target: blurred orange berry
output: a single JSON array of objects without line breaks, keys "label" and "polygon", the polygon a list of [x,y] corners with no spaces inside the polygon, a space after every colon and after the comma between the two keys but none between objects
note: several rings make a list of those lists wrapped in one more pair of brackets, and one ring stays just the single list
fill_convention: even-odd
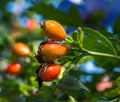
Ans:
[{"label": "blurred orange berry", "polygon": [[11,75],[15,75],[20,73],[21,71],[21,64],[19,63],[11,63],[11,65],[10,63],[6,69],[6,73]]},{"label": "blurred orange berry", "polygon": [[18,31],[20,29],[20,25],[17,23],[13,23],[12,26],[12,30],[14,31]]},{"label": "blurred orange berry", "polygon": [[21,42],[18,42],[12,45],[12,49],[15,55],[18,56],[22,57],[29,56],[30,56],[30,48],[25,44]]}]

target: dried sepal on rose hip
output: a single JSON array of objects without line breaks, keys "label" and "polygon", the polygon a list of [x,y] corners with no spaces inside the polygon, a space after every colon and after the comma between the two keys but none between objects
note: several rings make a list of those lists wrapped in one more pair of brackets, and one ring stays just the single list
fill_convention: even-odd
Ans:
[{"label": "dried sepal on rose hip", "polygon": [[43,28],[43,30],[47,37],[53,40],[60,41],[64,40],[66,37],[66,33],[62,25],[56,21],[54,20],[45,20],[47,21],[40,22],[41,28]]},{"label": "dried sepal on rose hip", "polygon": [[49,82],[50,81],[54,81],[52,80],[56,79],[59,74],[61,70],[61,66],[59,64],[53,63],[49,63],[51,64],[48,64],[44,66],[40,66],[37,71],[36,73],[37,75],[38,80],[39,78],[43,81]]},{"label": "dried sepal on rose hip", "polygon": [[37,77],[36,81],[38,82],[39,87],[38,88],[38,92],[37,90],[36,94],[39,94],[41,90],[42,86],[42,83],[43,81],[48,82],[52,81],[56,79],[60,73],[61,69],[61,66],[59,64],[53,63],[48,63],[50,64],[45,63],[39,67],[36,71],[36,75]]},{"label": "dried sepal on rose hip", "polygon": [[60,58],[60,57],[65,55],[68,51],[68,47],[66,45],[55,42],[48,42],[44,43],[40,44],[40,45],[36,54],[35,55],[35,56],[39,63],[40,61],[40,63],[43,62],[51,62],[56,59]]},{"label": "dried sepal on rose hip", "polygon": [[21,57],[30,56],[30,48],[28,47],[29,46],[21,42],[16,42],[18,43],[14,43],[12,46],[12,50],[15,55]]},{"label": "dried sepal on rose hip", "polygon": [[10,64],[9,64],[5,71],[6,73],[12,75],[16,75],[20,73],[22,69],[21,66],[21,64],[19,63],[12,63]]}]

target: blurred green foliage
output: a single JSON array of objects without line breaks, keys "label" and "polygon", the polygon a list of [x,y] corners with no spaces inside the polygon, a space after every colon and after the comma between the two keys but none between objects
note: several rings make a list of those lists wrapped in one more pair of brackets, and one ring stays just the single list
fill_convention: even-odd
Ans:
[{"label": "blurred green foliage", "polygon": [[[29,7],[25,12],[21,12],[20,16],[10,12],[6,9],[6,5],[11,2],[18,2],[20,1],[8,0],[0,0],[0,42],[0,102],[77,102],[119,102],[120,98],[119,97],[119,81],[115,81],[117,85],[115,88],[108,89],[104,91],[100,92],[96,88],[97,83],[102,81],[104,78],[104,76],[108,76],[107,82],[112,82],[117,78],[119,78],[119,72],[114,72],[113,69],[120,66],[120,34],[119,26],[120,22],[120,18],[119,16],[112,28],[114,32],[109,32],[104,28],[100,27],[100,23],[103,17],[104,13],[100,11],[100,12],[92,14],[89,18],[87,22],[82,21],[79,15],[77,10],[74,5],[69,8],[69,12],[67,14],[57,9],[51,4],[48,4],[53,0],[41,0],[41,2],[38,0],[28,0],[32,5],[32,7]],[[51,82],[43,82],[42,92],[38,95],[35,94],[38,89],[38,84],[36,80],[35,82],[36,76],[36,70],[39,66],[39,64],[35,58],[34,55],[38,49],[39,44],[45,40],[46,38],[39,26],[40,21],[44,19],[52,19],[57,21],[61,23],[66,29],[71,26],[76,27],[81,27],[81,32],[79,28],[73,32],[62,42],[70,47],[69,53],[65,56],[57,60],[62,66],[62,72],[59,77],[55,80]],[[30,47],[31,52],[31,56],[27,57],[23,57],[17,58],[12,51],[12,44],[16,42],[22,42],[26,44]],[[89,74],[84,72],[80,70],[80,64],[86,63],[91,60],[94,60],[96,65],[102,67],[106,70],[104,73],[98,74]],[[22,72],[18,75],[9,75],[5,73],[5,70],[9,64],[15,62],[20,62],[22,66]],[[25,17],[30,20],[33,19],[36,14],[37,14],[42,16],[39,22],[35,20],[36,26],[31,31],[25,24],[24,26],[20,24],[20,18]],[[94,78],[89,82],[82,83],[79,77],[83,75],[90,75]],[[92,28],[87,27],[91,26]],[[33,24],[29,25],[32,26]]]}]

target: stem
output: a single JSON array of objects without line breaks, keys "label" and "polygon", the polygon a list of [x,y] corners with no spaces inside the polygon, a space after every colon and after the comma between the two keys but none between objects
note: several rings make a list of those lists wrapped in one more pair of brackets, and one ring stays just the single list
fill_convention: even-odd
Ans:
[{"label": "stem", "polygon": [[72,102],[76,102],[75,98],[74,98],[71,96],[69,96],[69,97],[71,101]]},{"label": "stem", "polygon": [[77,39],[80,49],[82,48],[80,39],[77,33]]},{"label": "stem", "polygon": [[80,27],[79,26],[78,31],[76,34],[77,34],[77,39],[80,49],[84,48],[82,46],[83,34],[83,33]]},{"label": "stem", "polygon": [[120,56],[113,55],[104,53],[96,52],[94,52],[86,50],[84,51],[87,52],[87,53],[92,55],[103,56],[107,57],[116,58],[120,60]]},{"label": "stem", "polygon": [[66,38],[65,40],[70,43],[73,43],[73,41],[71,41],[71,40]]}]

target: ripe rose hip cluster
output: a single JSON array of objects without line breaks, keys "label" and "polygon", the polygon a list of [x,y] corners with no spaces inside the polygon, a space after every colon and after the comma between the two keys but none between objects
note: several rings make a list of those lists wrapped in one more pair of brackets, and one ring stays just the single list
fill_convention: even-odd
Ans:
[{"label": "ripe rose hip cluster", "polygon": [[39,82],[39,87],[43,86],[41,85],[42,81],[46,81],[47,82],[52,81],[57,78],[57,77],[59,74],[61,70],[61,68],[60,64],[55,63],[54,61],[62,56],[63,56],[67,53],[68,49],[66,45],[62,44],[60,41],[64,40],[66,37],[66,33],[63,27],[57,22],[53,20],[46,20],[48,21],[44,21],[40,23],[41,27],[43,30],[45,34],[50,40],[51,41],[43,42],[39,45],[38,50],[35,55],[35,57],[40,64],[40,66],[37,70],[36,72],[37,78],[38,84]]},{"label": "ripe rose hip cluster", "polygon": [[[12,75],[17,75],[21,73],[22,69],[21,64],[18,59],[22,57],[26,57],[30,56],[31,53],[30,50],[29,46],[22,42],[14,42],[14,40],[18,37],[20,36],[19,32],[16,31],[20,30],[20,25],[18,23],[14,23],[12,26],[12,30],[15,32],[11,34],[10,37],[11,42],[12,42],[14,43],[10,43],[12,44],[11,48],[13,53],[14,56],[15,54],[15,58],[13,63],[12,61],[7,67],[5,71],[7,74]],[[34,19],[28,19],[25,26],[26,26],[27,30],[30,31],[34,30],[37,26],[37,24]]]},{"label": "ripe rose hip cluster", "polygon": [[[17,42],[12,45],[12,50],[16,58],[25,57],[30,56],[30,48],[25,44],[21,42]],[[10,75],[18,75],[22,70],[21,64],[17,61],[16,63],[16,61],[11,63],[10,63],[6,69],[6,73]]]}]

